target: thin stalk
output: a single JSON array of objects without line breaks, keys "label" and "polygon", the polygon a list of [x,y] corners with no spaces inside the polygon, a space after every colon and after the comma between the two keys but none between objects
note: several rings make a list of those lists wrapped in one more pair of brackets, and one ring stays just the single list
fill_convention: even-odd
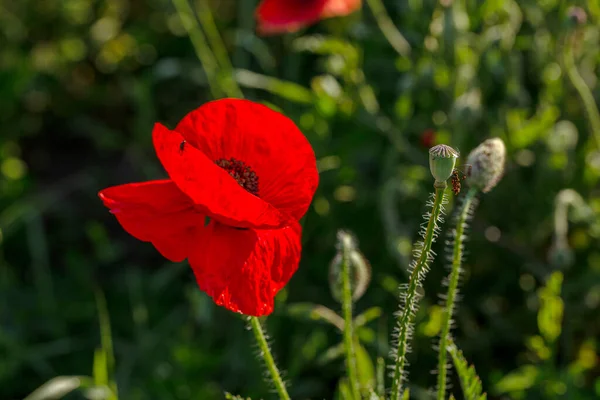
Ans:
[{"label": "thin stalk", "polygon": [[398,315],[397,344],[391,394],[391,400],[399,400],[402,395],[402,383],[406,362],[406,355],[415,315],[420,297],[417,290],[425,276],[427,269],[427,264],[431,258],[431,247],[437,232],[437,222],[442,212],[442,205],[444,198],[444,191],[447,186],[445,182],[436,182],[435,187],[435,193],[432,208],[424,235],[419,257],[414,264],[410,277],[407,289],[404,295],[404,307]]},{"label": "thin stalk", "polygon": [[385,361],[383,357],[377,357],[376,378],[376,392],[377,396],[381,399],[385,399]]},{"label": "thin stalk", "polygon": [[574,53],[573,51],[574,37],[572,36],[567,38],[565,45],[565,49],[563,59],[566,72],[568,77],[578,93],[583,103],[590,126],[592,135],[598,148],[600,149],[600,114],[591,91],[580,74],[576,65]]},{"label": "thin stalk", "polygon": [[219,86],[217,77],[218,65],[214,56],[208,44],[205,36],[200,27],[192,9],[187,0],[172,0],[174,5],[183,25],[186,30],[194,48],[196,54],[202,65],[206,75],[209,87],[214,98],[220,98],[224,96]]},{"label": "thin stalk", "polygon": [[285,385],[281,377],[272,355],[260,322],[257,317],[249,317],[249,321],[253,332],[261,351],[261,355],[266,365],[272,381],[279,395],[279,398],[283,400],[290,400],[290,396],[287,392]]},{"label": "thin stalk", "polygon": [[204,29],[208,41],[222,72],[225,74],[224,85],[223,89],[229,97],[242,98],[244,97],[242,92],[234,78],[234,70],[225,45],[220,35],[211,10],[206,0],[198,0],[199,10],[197,14],[201,24]]},{"label": "thin stalk", "polygon": [[342,303],[344,322],[344,329],[343,334],[344,344],[344,348],[346,356],[346,364],[347,372],[351,395],[354,400],[360,400],[360,396],[355,352],[354,345],[352,306],[352,293],[350,281],[350,268],[349,251],[348,246],[343,244],[342,253]]},{"label": "thin stalk", "polygon": [[447,377],[447,347],[449,343],[452,316],[458,291],[458,284],[460,276],[463,252],[463,241],[466,224],[473,202],[478,191],[474,188],[470,188],[463,200],[461,208],[457,218],[452,250],[452,262],[445,305],[443,310],[441,332],[438,357],[438,379],[437,400],[445,400]]},{"label": "thin stalk", "polygon": [[[102,382],[110,388],[111,392],[107,399],[110,400],[118,400],[118,388],[114,380],[115,364],[115,360],[113,342],[112,338],[110,318],[104,294],[99,288],[95,288],[95,294],[99,321],[101,345],[101,348],[105,355],[104,373],[106,376],[107,382]],[[97,378],[95,370],[94,372],[95,378]],[[96,369],[96,365],[94,365],[94,370]]]},{"label": "thin stalk", "polygon": [[381,0],[367,0],[367,3],[371,9],[377,24],[386,39],[398,54],[403,57],[408,57],[411,52],[411,47],[408,42],[396,27],[386,10],[384,5]]}]

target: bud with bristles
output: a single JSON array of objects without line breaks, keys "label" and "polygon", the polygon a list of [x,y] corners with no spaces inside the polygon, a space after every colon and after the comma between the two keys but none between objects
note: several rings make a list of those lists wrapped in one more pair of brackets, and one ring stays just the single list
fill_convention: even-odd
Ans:
[{"label": "bud with bristles", "polygon": [[573,6],[568,9],[567,12],[568,24],[571,26],[579,26],[584,25],[587,21],[587,16],[585,10],[580,7]]},{"label": "bud with bristles", "polygon": [[469,155],[466,162],[470,169],[466,178],[468,185],[485,193],[489,192],[498,182],[502,176],[504,169],[506,149],[503,141],[499,138],[493,138],[485,141],[473,150]]},{"label": "bud with bristles", "polygon": [[456,160],[459,156],[459,152],[449,146],[442,144],[430,148],[429,153],[429,157],[430,169],[436,183],[445,183],[451,176],[455,166]]},{"label": "bud with bristles", "polygon": [[346,231],[340,230],[337,235],[338,239],[338,245],[337,243],[338,252],[330,264],[329,275],[330,290],[335,300],[341,303],[343,299],[342,288],[342,276],[343,270],[344,252],[346,252],[349,265],[350,275],[350,285],[353,302],[357,301],[365,292],[370,282],[371,276],[371,268],[368,262],[357,247],[356,239]]}]

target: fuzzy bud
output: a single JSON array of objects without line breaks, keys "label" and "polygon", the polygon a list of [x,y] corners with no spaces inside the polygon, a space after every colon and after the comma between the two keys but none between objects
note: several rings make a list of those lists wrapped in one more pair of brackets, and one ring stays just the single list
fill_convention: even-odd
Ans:
[{"label": "fuzzy bud", "polygon": [[371,268],[369,263],[358,249],[356,239],[346,231],[340,230],[337,235],[338,241],[337,246],[338,252],[330,264],[329,273],[329,281],[331,293],[335,300],[341,303],[343,299],[342,289],[343,257],[344,252],[346,252],[350,268],[350,285],[353,302],[357,301],[365,292],[370,282],[371,276]]},{"label": "fuzzy bud", "polygon": [[466,162],[470,169],[466,178],[468,185],[482,191],[484,193],[489,192],[499,181],[504,171],[506,149],[503,142],[499,137],[486,140],[474,149],[469,155]]},{"label": "fuzzy bud", "polygon": [[587,16],[585,10],[580,7],[572,6],[567,11],[567,22],[571,27],[580,26],[586,24],[587,20]]},{"label": "fuzzy bud", "polygon": [[452,174],[456,164],[456,160],[459,156],[459,152],[449,146],[442,144],[430,148],[429,153],[429,163],[431,172],[436,182],[446,182]]}]

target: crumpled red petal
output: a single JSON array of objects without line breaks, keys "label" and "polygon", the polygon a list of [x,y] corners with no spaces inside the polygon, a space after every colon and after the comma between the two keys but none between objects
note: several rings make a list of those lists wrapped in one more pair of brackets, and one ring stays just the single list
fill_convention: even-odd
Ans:
[{"label": "crumpled red petal", "polygon": [[212,160],[236,158],[252,168],[259,178],[259,197],[283,212],[298,220],[305,214],[311,202],[319,181],[314,152],[309,142],[291,119],[263,105],[246,100],[232,99],[223,99],[206,103],[186,116],[176,127],[176,131],[182,134],[191,147],[196,147]]},{"label": "crumpled red petal", "polygon": [[183,193],[187,195],[198,208],[208,216],[228,225],[244,228],[267,228],[280,227],[286,224],[289,217],[267,202],[243,189],[226,171],[214,163],[219,158],[209,157],[189,143],[182,145],[184,137],[176,131],[172,131],[160,124],[154,124],[153,139],[156,152],[163,166],[173,181]]},{"label": "crumpled red petal", "polygon": [[138,239],[147,242],[151,242],[164,257],[174,262],[179,262],[187,258],[197,232],[204,227],[205,216],[195,210],[194,205],[188,197],[180,191],[176,185],[170,180],[161,180],[139,183],[134,183],[110,187],[99,192],[99,196],[105,205],[114,215],[126,231]]},{"label": "crumpled red petal", "polygon": [[258,32],[264,35],[271,34],[296,31],[303,27],[313,23],[320,19],[323,9],[327,0],[263,0],[259,5],[256,11],[256,17],[258,24]]},{"label": "crumpled red petal", "polygon": [[301,226],[296,222],[282,229],[270,230],[238,229],[211,222],[202,233],[198,240],[195,250],[188,258],[197,280],[200,289],[212,297],[216,304],[246,315],[260,316],[270,314],[273,310],[275,294],[283,288],[297,269],[301,251]]}]

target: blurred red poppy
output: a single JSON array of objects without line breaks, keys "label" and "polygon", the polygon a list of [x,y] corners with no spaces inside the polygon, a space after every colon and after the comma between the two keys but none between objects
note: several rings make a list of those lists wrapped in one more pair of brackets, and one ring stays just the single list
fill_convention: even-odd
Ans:
[{"label": "blurred red poppy", "polygon": [[236,312],[257,316],[272,313],[275,294],[285,286],[298,267],[301,250],[301,228],[298,222],[307,210],[318,184],[318,175],[314,153],[308,141],[291,120],[265,106],[245,100],[224,99],[207,103],[189,114],[172,131],[158,123],[154,125],[153,138],[155,150],[170,179],[120,185],[102,190],[98,195],[127,232],[140,240],[151,242],[162,255],[171,261],[180,262],[187,258],[193,270],[200,288],[212,297],[215,303]]},{"label": "blurred red poppy", "polygon": [[258,31],[263,35],[297,31],[303,27],[314,23],[321,19],[347,15],[359,9],[361,5],[361,0],[263,0],[259,5],[256,11],[256,16],[258,23]]},{"label": "blurred red poppy", "polygon": [[435,130],[431,129],[425,129],[427,130],[423,131],[420,137],[420,143],[423,147],[428,148],[430,148],[434,146],[436,142],[436,134]]}]

